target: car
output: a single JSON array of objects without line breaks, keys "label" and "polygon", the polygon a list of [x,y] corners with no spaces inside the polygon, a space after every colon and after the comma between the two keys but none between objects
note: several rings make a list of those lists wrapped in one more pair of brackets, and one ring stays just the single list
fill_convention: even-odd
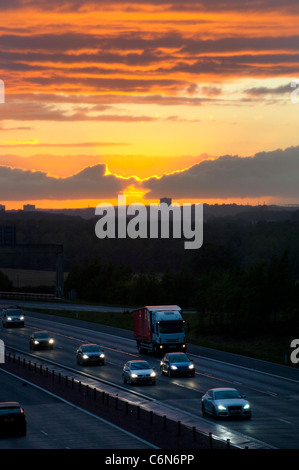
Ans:
[{"label": "car", "polygon": [[35,350],[36,349],[53,349],[54,345],[54,339],[52,335],[48,332],[46,331],[38,331],[31,334],[29,342],[30,348],[31,349]]},{"label": "car", "polygon": [[188,356],[185,352],[171,352],[166,354],[165,354],[160,363],[160,370],[162,375],[166,374],[170,377],[174,375],[189,375],[193,377],[195,373],[195,367],[192,360]]},{"label": "car", "polygon": [[143,360],[130,360],[124,365],[122,373],[123,381],[124,383],[135,384],[144,384],[149,383],[155,385],[156,383],[156,375],[155,368],[150,365],[147,361]]},{"label": "car", "polygon": [[25,316],[23,311],[20,307],[16,306],[12,306],[10,307],[2,308],[2,323],[3,327],[16,326],[24,327],[25,321]]},{"label": "car", "polygon": [[0,402],[0,429],[1,435],[8,433],[9,434],[18,434],[22,436],[26,436],[27,425],[26,418],[24,410],[18,402]]},{"label": "car", "polygon": [[77,362],[79,364],[83,365],[88,363],[91,364],[99,364],[104,365],[105,363],[105,355],[103,350],[96,344],[90,343],[86,343],[88,344],[84,344],[80,345],[76,352]]},{"label": "car", "polygon": [[237,389],[233,388],[214,388],[209,390],[203,395],[202,400],[202,415],[211,414],[214,418],[227,417],[240,417],[250,419],[251,417],[251,407],[250,403],[246,400],[246,396],[239,393]]}]

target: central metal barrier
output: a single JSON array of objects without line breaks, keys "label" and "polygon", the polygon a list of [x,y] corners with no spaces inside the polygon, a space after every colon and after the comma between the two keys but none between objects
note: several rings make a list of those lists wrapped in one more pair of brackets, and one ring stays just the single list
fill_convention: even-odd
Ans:
[{"label": "central metal barrier", "polygon": [[31,382],[99,416],[103,417],[113,423],[142,437],[162,448],[189,449],[244,449],[231,443],[229,439],[225,441],[209,433],[205,433],[199,430],[194,426],[190,427],[180,421],[175,421],[164,415],[158,414],[152,410],[148,410],[137,404],[120,397],[116,394],[112,394],[97,387],[92,387],[88,384],[50,368],[40,363],[35,362],[10,352],[5,352],[5,362],[2,367]]}]

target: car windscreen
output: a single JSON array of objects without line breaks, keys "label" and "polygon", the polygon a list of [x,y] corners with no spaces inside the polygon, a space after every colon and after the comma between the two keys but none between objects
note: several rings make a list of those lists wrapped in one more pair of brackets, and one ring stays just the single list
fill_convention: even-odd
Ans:
[{"label": "car windscreen", "polygon": [[132,364],[131,365],[131,370],[149,369],[152,367],[146,362],[140,362]]},{"label": "car windscreen", "polygon": [[48,338],[49,336],[49,334],[47,333],[37,333],[33,336],[35,336],[35,338]]},{"label": "car windscreen", "polygon": [[240,398],[240,394],[236,391],[232,391],[234,390],[230,391],[221,391],[215,392],[215,398],[216,400],[223,399],[229,399]]},{"label": "car windscreen", "polygon": [[184,362],[190,362],[190,361],[187,355],[183,354],[179,355],[173,355],[169,356],[169,362],[173,363]]},{"label": "car windscreen", "polygon": [[95,345],[96,346],[89,345],[91,346],[88,346],[82,347],[82,351],[85,352],[97,352],[101,349],[99,347]]}]

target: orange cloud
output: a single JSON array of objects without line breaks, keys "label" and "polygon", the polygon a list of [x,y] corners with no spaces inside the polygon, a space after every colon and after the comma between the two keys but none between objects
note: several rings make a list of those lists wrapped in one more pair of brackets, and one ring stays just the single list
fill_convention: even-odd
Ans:
[{"label": "orange cloud", "polygon": [[[134,181],[176,172],[195,165],[197,156],[203,153],[218,154],[278,148],[297,144],[291,128],[295,111],[289,108],[288,89],[291,78],[299,76],[298,43],[298,1],[288,1],[213,0],[209,2],[152,0],[138,1],[70,0],[66,2],[39,0],[0,0],[2,27],[0,37],[0,76],[5,82],[6,102],[1,108],[1,131],[6,132],[0,143],[0,165],[9,165],[11,170],[28,170],[21,176],[30,182],[35,170],[42,172],[34,175],[49,184],[47,175],[56,176],[55,181],[63,195],[58,178],[68,178],[83,171],[87,166],[108,165],[111,181],[119,183],[122,178],[135,176]],[[273,110],[262,105],[281,103],[286,107]],[[18,148],[19,155],[7,155],[11,148]],[[44,154],[36,155],[36,148],[46,149]],[[265,117],[256,126],[256,115]],[[63,148],[68,148],[68,155],[61,155]],[[50,195],[44,194],[44,200],[51,200]],[[271,120],[275,114],[279,125]],[[64,194],[68,201],[72,200],[68,194]]]}]

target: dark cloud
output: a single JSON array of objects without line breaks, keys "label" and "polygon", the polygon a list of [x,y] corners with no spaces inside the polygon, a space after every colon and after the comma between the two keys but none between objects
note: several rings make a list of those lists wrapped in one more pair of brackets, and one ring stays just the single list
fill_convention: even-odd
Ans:
[{"label": "dark cloud", "polygon": [[265,87],[267,86],[259,87],[253,87],[245,90],[244,93],[250,96],[256,97],[267,95],[280,95],[278,96],[285,95],[285,94],[290,95],[290,94],[292,90],[291,81],[287,84],[275,87]]},{"label": "dark cloud", "polygon": [[75,200],[84,199],[93,199],[114,198],[123,191],[126,186],[134,181],[117,178],[112,175],[105,175],[106,168],[105,165],[99,164],[94,166],[86,168],[80,172],[70,177],[64,178],[56,178],[48,176],[44,173],[39,171],[34,172],[0,166],[0,200],[5,201],[34,200],[41,200],[45,199],[58,200],[71,199]]},{"label": "dark cloud", "polygon": [[[60,103],[58,104],[71,103],[78,106],[85,104],[92,105],[94,110],[99,111],[103,111],[107,109],[113,109],[111,106],[119,103],[150,104],[154,103],[163,106],[191,105],[196,106],[200,105],[207,100],[206,96],[210,96],[214,87],[205,87],[199,88],[197,84],[194,85],[202,95],[201,97],[195,96],[180,96],[166,95],[155,93],[148,95],[134,95],[106,93],[103,95],[91,92],[87,94],[75,93],[77,94],[57,93],[44,93],[40,92],[34,93],[13,93],[8,90],[6,94],[7,99],[7,103],[12,103],[17,104],[23,102],[33,103],[35,105],[39,102],[46,105]],[[221,94],[221,89],[215,87],[216,96]]]},{"label": "dark cloud", "polygon": [[53,104],[45,103],[41,101],[23,101],[19,100],[11,101],[8,96],[5,105],[1,110],[1,119],[6,120],[23,121],[68,121],[72,122],[79,121],[108,121],[131,122],[152,121],[157,119],[153,117],[144,115],[137,115],[110,113],[103,114],[100,112],[111,107],[99,106],[95,108],[86,108],[74,107],[73,112],[63,110]]},{"label": "dark cloud", "polygon": [[217,11],[221,10],[225,11],[236,10],[242,11],[246,10],[255,11],[271,11],[282,8],[286,10],[293,10],[298,8],[298,4],[297,0],[286,0],[283,2],[280,0],[242,0],[242,2],[239,0],[188,0],[183,2],[180,0],[129,0],[116,0],[108,2],[105,0],[85,0],[83,3],[82,0],[69,0],[65,2],[61,2],[61,0],[53,0],[50,2],[47,0],[20,0],[0,0],[0,9],[4,11],[6,10],[33,7],[37,9],[53,11],[54,10],[79,12],[99,8],[102,4],[106,7],[121,6],[125,8],[131,9],[135,7],[146,6],[150,5],[159,7],[163,5],[170,9],[182,11],[188,9],[202,11]]},{"label": "dark cloud", "polygon": [[[72,63],[91,62],[128,64],[137,65],[148,65],[154,62],[160,62],[176,57],[193,57],[200,54],[234,53],[248,51],[262,52],[269,51],[298,51],[299,39],[298,35],[283,36],[278,31],[276,36],[263,36],[253,37],[227,34],[227,36],[219,39],[207,39],[187,37],[178,31],[171,31],[163,34],[145,30],[141,32],[137,30],[130,32],[119,30],[117,34],[111,34],[108,38],[105,34],[95,33],[88,34],[80,32],[36,34],[26,35],[19,33],[1,35],[1,61],[7,60],[45,62],[51,61],[56,62],[62,61],[67,64]],[[172,51],[168,56],[166,50]],[[94,52],[86,52],[87,48]]]},{"label": "dark cloud", "polygon": [[[252,54],[242,54],[229,56],[202,56],[196,60],[190,61],[177,61],[168,71],[169,74],[176,74],[183,73],[190,78],[195,77],[203,77],[212,75],[220,77],[244,76],[249,77],[264,77],[266,72],[268,77],[289,76],[293,76],[299,72],[299,63],[298,61],[299,55],[279,53],[275,54],[262,54],[258,55]],[[167,70],[163,68],[158,68],[155,73],[161,73]]]},{"label": "dark cloud", "polygon": [[198,40],[191,39],[185,42],[181,52],[192,54],[221,53],[247,51],[253,51],[257,52],[262,51],[270,51],[274,50],[278,51],[287,50],[298,51],[299,39],[299,35],[286,36],[282,36],[278,33],[276,37],[259,35],[258,37],[252,37],[235,35],[224,37],[220,39]]},{"label": "dark cloud", "polygon": [[[244,37],[227,32],[227,36],[216,39],[204,39],[197,37],[186,37],[185,33],[173,30],[166,33],[151,31],[135,31],[120,30],[110,34],[98,32],[76,32],[33,34],[16,32],[12,34],[3,33],[0,38],[0,71],[10,84],[22,82],[25,88],[36,86],[45,87],[54,85],[61,90],[78,93],[82,90],[90,90],[101,92],[147,93],[157,89],[171,91],[176,94],[184,89],[191,94],[196,87],[193,80],[203,76],[233,76],[237,74],[251,76],[276,76],[280,75],[289,76],[299,72],[299,35],[283,36],[278,31],[276,36]],[[151,67],[150,74],[145,67]]]},{"label": "dark cloud", "polygon": [[291,147],[284,150],[278,150],[258,153],[252,157],[244,157],[225,155],[213,160],[208,159],[184,171],[166,175],[160,178],[152,178],[139,183],[133,178],[124,179],[111,175],[105,175],[106,168],[103,163],[88,167],[72,176],[64,178],[54,178],[41,171],[28,171],[0,166],[0,200],[6,201],[50,199],[54,200],[73,199],[93,199],[114,198],[132,184],[139,185],[149,191],[146,197],[152,199],[158,199],[166,194],[174,199],[194,199],[201,200],[210,199],[255,198],[270,197],[278,199],[290,198],[294,200],[299,197],[299,147]]},{"label": "dark cloud", "polygon": [[278,150],[270,152],[261,152],[252,157],[243,157],[226,155],[213,160],[206,160],[185,171],[163,176],[161,179],[152,178],[145,182],[146,188],[150,190],[146,197],[153,198],[160,198],[162,194],[175,198],[197,198],[201,199],[210,198],[253,198],[258,197],[299,198],[299,147],[291,147],[284,150]]}]

